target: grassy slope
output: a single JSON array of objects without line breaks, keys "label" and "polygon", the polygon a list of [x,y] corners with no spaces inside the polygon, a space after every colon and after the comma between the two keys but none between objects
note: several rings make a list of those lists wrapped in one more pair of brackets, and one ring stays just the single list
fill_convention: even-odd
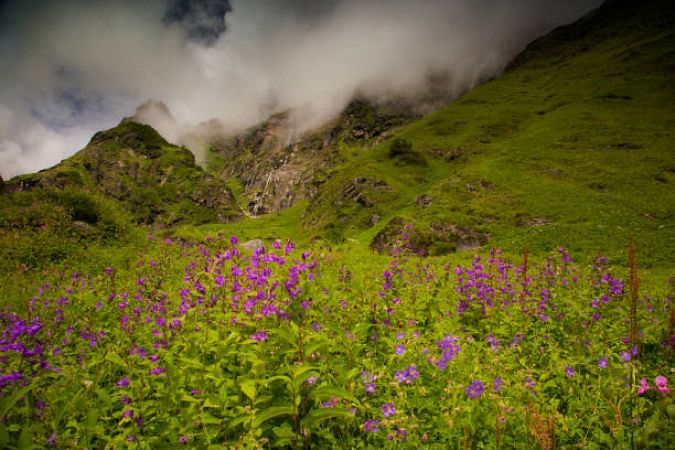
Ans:
[{"label": "grassy slope", "polygon": [[[176,231],[180,237],[197,238],[218,232],[238,235],[242,239],[291,237],[306,246],[315,235],[330,240],[339,255],[370,259],[368,245],[389,220],[400,215],[423,231],[433,224],[459,224],[492,236],[490,243],[518,253],[526,243],[532,252],[543,255],[563,244],[582,260],[599,251],[609,255],[613,263],[623,265],[628,238],[635,237],[640,266],[665,277],[673,268],[675,193],[673,187],[675,180],[675,88],[671,80],[675,69],[675,37],[672,5],[655,1],[625,7],[631,2],[616,2],[597,14],[551,34],[530,46],[503,76],[479,86],[449,106],[407,126],[394,136],[409,140],[420,157],[417,163],[388,157],[390,141],[370,149],[344,142],[338,144],[346,162],[324,174],[318,196],[313,201],[300,203],[280,213],[227,225],[184,226]],[[343,193],[358,176],[367,178],[361,193],[374,202],[368,208]],[[57,253],[79,248],[79,235],[69,241],[51,240],[65,243]],[[416,205],[415,198],[426,193],[434,199],[431,206]],[[125,213],[111,207],[103,210],[121,222]],[[101,255],[117,258],[108,247],[100,247]],[[144,232],[132,228],[133,242]],[[228,187],[242,191],[234,181]],[[99,247],[86,250],[93,255]]]},{"label": "grassy slope", "polygon": [[[623,261],[628,240],[634,236],[643,267],[672,267],[674,240],[675,183],[675,86],[672,82],[675,48],[672,6],[648,1],[642,10],[626,11],[615,5],[593,17],[544,38],[520,58],[519,65],[498,78],[476,88],[451,105],[408,126],[398,136],[409,140],[429,161],[428,167],[402,164],[388,159],[386,143],[334,170],[304,220],[305,226],[323,228],[325,235],[334,235],[336,225],[342,235],[367,243],[389,218],[400,214],[423,228],[434,222],[462,224],[493,235],[492,244],[517,251],[526,244],[536,252],[547,252],[559,245],[569,247],[573,253],[589,256],[601,250],[618,262]],[[372,208],[337,201],[346,182],[358,176],[382,180],[394,189]],[[433,197],[433,206],[415,205],[415,196],[426,192]],[[373,212],[383,219],[372,228],[367,222]],[[449,163],[436,156],[451,153],[458,157]]]}]

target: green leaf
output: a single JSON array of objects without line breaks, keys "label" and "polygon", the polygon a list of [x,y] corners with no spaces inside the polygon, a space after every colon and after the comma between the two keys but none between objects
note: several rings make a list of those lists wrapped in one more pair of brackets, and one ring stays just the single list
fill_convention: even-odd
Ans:
[{"label": "green leaf", "polygon": [[320,386],[311,392],[310,398],[315,399],[324,399],[328,398],[337,397],[349,400],[355,403],[360,404],[359,400],[350,392],[342,388],[337,387],[325,386]]},{"label": "green leaf", "polygon": [[10,439],[9,433],[6,427],[2,424],[0,424],[0,448],[7,448],[7,446],[9,442],[9,437]]},{"label": "green leaf", "polygon": [[297,340],[298,342],[297,335],[293,334],[292,330],[284,326],[281,326],[276,330],[279,337],[281,338],[289,344],[295,349],[297,348]]},{"label": "green leaf", "polygon": [[219,408],[221,407],[220,404],[215,401],[210,398],[212,397],[207,397],[203,405],[204,408]]},{"label": "green leaf", "polygon": [[282,375],[276,375],[278,376],[274,376],[264,379],[262,383],[266,386],[267,386],[272,383],[279,380],[283,381],[287,384],[289,384],[291,380],[288,376]]},{"label": "green leaf", "polygon": [[299,391],[300,386],[309,378],[312,376],[315,376],[319,374],[314,367],[310,366],[302,366],[301,370],[297,370],[293,378],[293,388],[295,392]]},{"label": "green leaf", "polygon": [[286,415],[293,416],[293,408],[289,406],[278,406],[276,407],[271,407],[264,410],[260,413],[256,415],[254,422],[254,427],[259,427],[263,423],[268,420],[281,416]]},{"label": "green leaf", "polygon": [[228,427],[230,428],[234,428],[243,423],[247,421],[250,417],[249,415],[242,415],[232,420],[228,423]]},{"label": "green leaf", "polygon": [[31,430],[29,426],[24,426],[21,431],[18,441],[17,446],[20,450],[32,448],[32,435]]},{"label": "green leaf", "polygon": [[218,425],[222,423],[222,419],[220,419],[209,414],[204,414],[202,417],[203,423],[207,425]]},{"label": "green leaf", "polygon": [[97,410],[96,408],[92,408],[87,411],[87,430],[89,434],[94,434],[99,415]]},{"label": "green leaf", "polygon": [[250,399],[253,401],[255,400],[256,392],[255,381],[253,380],[247,380],[240,382],[240,388],[243,393]]},{"label": "green leaf", "polygon": [[324,420],[329,419],[341,417],[351,417],[351,413],[343,408],[322,408],[320,409],[313,409],[302,419],[301,424],[304,427],[311,427],[319,423]]},{"label": "green leaf", "polygon": [[292,429],[291,425],[287,423],[286,423],[279,427],[274,427],[273,430],[274,434],[279,438],[286,439],[293,439],[295,438],[295,434]]},{"label": "green leaf", "polygon": [[13,407],[18,400],[23,397],[28,393],[37,385],[32,384],[20,389],[15,391],[8,397],[4,398],[0,405],[0,417],[4,417]]}]

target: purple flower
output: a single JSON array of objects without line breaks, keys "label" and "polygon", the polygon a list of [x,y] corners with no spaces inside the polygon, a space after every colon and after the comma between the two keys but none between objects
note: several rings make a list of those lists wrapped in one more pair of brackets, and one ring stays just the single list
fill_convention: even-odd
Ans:
[{"label": "purple flower", "polygon": [[603,369],[607,368],[608,362],[607,358],[599,358],[597,362],[599,368],[603,368]]},{"label": "purple flower", "polygon": [[126,387],[129,386],[129,378],[127,377],[122,377],[117,383],[117,387],[120,388]]},{"label": "purple flower", "polygon": [[313,385],[316,381],[319,378],[316,376],[310,376],[307,380],[307,384],[309,385]]},{"label": "purple flower", "polygon": [[133,418],[134,414],[133,410],[125,410],[122,414],[122,418]]},{"label": "purple flower", "polygon": [[166,372],[166,369],[161,367],[155,367],[150,370],[150,374],[153,375],[158,375],[163,373]]},{"label": "purple flower", "polygon": [[185,435],[182,435],[179,439],[179,443],[183,445],[185,445],[189,442],[189,438]]},{"label": "purple flower", "polygon": [[500,377],[496,377],[494,381],[494,392],[501,392],[502,380]]},{"label": "purple flower", "polygon": [[386,417],[392,416],[396,414],[396,410],[394,404],[392,403],[386,403],[382,405],[381,410],[385,418]]},{"label": "purple flower", "polygon": [[370,394],[376,393],[375,392],[376,388],[376,384],[370,383],[366,383],[365,386],[365,391]]},{"label": "purple flower", "polygon": [[575,371],[574,367],[570,366],[565,366],[565,371],[566,375],[570,378],[573,378],[575,375]]},{"label": "purple flower", "polygon": [[217,276],[216,276],[214,281],[217,286],[223,286],[224,282],[225,284],[225,279],[223,275],[219,275]]},{"label": "purple flower", "polygon": [[620,356],[622,360],[622,362],[627,363],[631,361],[631,356],[630,352],[626,351],[624,351],[620,353]]},{"label": "purple flower", "polygon": [[365,431],[375,433],[379,431],[378,424],[379,426],[379,420],[375,419],[368,419],[364,422],[363,426]]},{"label": "purple flower", "polygon": [[53,432],[47,440],[47,444],[51,447],[56,447],[56,443],[57,433],[55,432]]},{"label": "purple flower", "polygon": [[473,380],[470,386],[466,387],[465,391],[469,399],[473,399],[477,398],[481,396],[485,390],[485,388],[482,382],[478,380]]},{"label": "purple flower", "polygon": [[638,389],[638,390],[637,394],[640,395],[651,389],[648,382],[646,378],[642,378],[640,382],[640,386]]},{"label": "purple flower", "polygon": [[402,356],[406,351],[405,347],[401,344],[397,344],[395,347],[395,354],[399,356]]},{"label": "purple flower", "polygon": [[267,340],[268,336],[268,335],[267,331],[263,330],[261,330],[254,333],[250,336],[250,339],[257,342],[261,342]]}]

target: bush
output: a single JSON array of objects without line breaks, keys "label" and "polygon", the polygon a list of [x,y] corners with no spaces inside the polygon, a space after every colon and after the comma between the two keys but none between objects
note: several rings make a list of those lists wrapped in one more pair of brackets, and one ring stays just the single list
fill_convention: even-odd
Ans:
[{"label": "bush", "polygon": [[413,149],[411,142],[401,138],[396,138],[391,143],[389,148],[388,157],[395,160],[400,163],[409,165],[426,166],[428,165],[426,158],[419,152]]}]

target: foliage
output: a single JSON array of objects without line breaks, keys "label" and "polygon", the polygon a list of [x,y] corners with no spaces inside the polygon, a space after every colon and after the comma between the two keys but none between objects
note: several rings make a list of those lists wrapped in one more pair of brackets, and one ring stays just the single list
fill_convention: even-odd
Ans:
[{"label": "foliage", "polygon": [[37,292],[26,303],[6,304],[0,314],[2,329],[0,392],[0,445],[9,448],[49,447],[212,448],[368,448],[377,447],[563,448],[627,448],[646,445],[666,447],[673,442],[674,405],[667,378],[673,345],[668,329],[673,297],[661,291],[641,295],[636,310],[637,342],[629,342],[630,290],[599,255],[591,267],[578,266],[564,248],[541,261],[509,262],[498,249],[460,265],[444,259],[422,259],[409,254],[407,229],[401,233],[384,270],[355,261],[334,263],[330,254],[297,250],[290,240],[242,254],[236,238],[213,237],[197,244],[149,236],[151,251],[129,270],[109,267],[100,273],[46,273]]}]

